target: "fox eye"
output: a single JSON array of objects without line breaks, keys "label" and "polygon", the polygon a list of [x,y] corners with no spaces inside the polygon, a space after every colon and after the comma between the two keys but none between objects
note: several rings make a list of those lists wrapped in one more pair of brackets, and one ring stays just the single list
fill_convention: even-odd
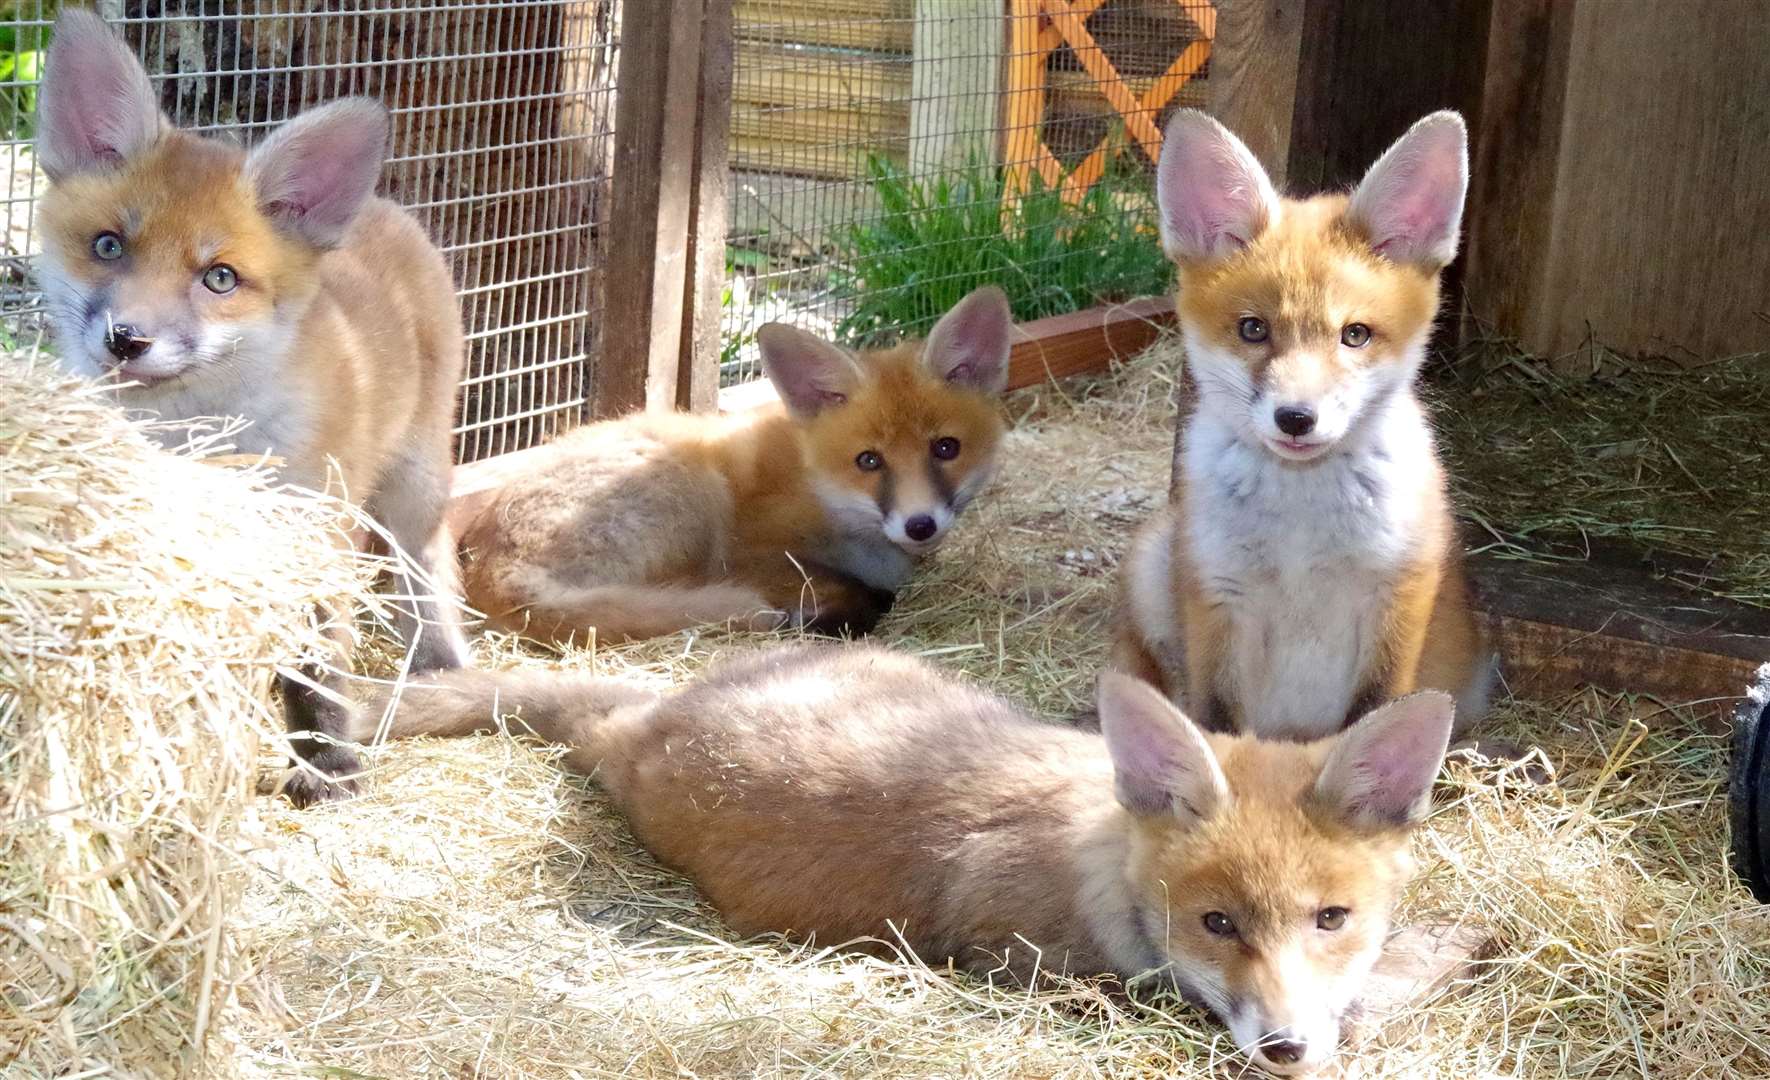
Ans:
[{"label": "fox eye", "polygon": [[92,250],[99,259],[106,261],[113,261],[122,257],[124,253],[124,244],[122,238],[112,232],[107,231],[96,235],[92,245]]},{"label": "fox eye", "polygon": [[1326,931],[1336,931],[1342,928],[1349,914],[1344,907],[1333,906],[1322,909],[1317,913],[1316,924],[1319,929]]},{"label": "fox eye", "polygon": [[957,438],[949,437],[942,437],[932,442],[931,451],[935,458],[948,461],[956,459],[960,454],[961,444]]},{"label": "fox eye", "polygon": [[232,267],[225,264],[216,264],[207,269],[202,279],[204,286],[217,295],[232,292],[237,285],[237,273]]},{"label": "fox eye", "polygon": [[1269,326],[1263,319],[1250,316],[1238,320],[1238,332],[1243,341],[1250,343],[1263,343],[1269,338]]},{"label": "fox eye", "polygon": [[866,450],[857,455],[855,462],[858,468],[867,472],[876,471],[883,466],[884,460],[880,454],[872,450]]},{"label": "fox eye", "polygon": [[1352,323],[1343,328],[1341,339],[1342,344],[1351,348],[1359,348],[1365,345],[1371,338],[1371,330],[1367,325],[1360,323]]},{"label": "fox eye", "polygon": [[1219,911],[1210,911],[1203,916],[1203,923],[1207,931],[1214,935],[1224,937],[1234,936],[1237,932],[1237,928],[1229,916]]}]

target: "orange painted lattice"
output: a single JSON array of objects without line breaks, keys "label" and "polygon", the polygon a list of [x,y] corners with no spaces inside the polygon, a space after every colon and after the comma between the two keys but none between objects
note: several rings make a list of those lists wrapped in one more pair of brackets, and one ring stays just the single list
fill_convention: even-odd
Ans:
[{"label": "orange painted lattice", "polygon": [[1072,203],[1079,201],[1106,170],[1110,139],[1105,139],[1066,175],[1041,135],[1047,96],[1047,62],[1052,52],[1067,43],[1103,98],[1124,122],[1127,133],[1153,164],[1159,159],[1162,138],[1153,118],[1207,64],[1215,34],[1216,7],[1199,10],[1178,0],[1192,14],[1202,34],[1178,55],[1144,95],[1135,94],[1087,29],[1087,20],[1106,0],[1010,0],[1011,23],[1006,83],[1004,157],[1007,163],[1007,187],[1010,197],[1027,192],[1035,169],[1049,188],[1061,185],[1065,198]]}]

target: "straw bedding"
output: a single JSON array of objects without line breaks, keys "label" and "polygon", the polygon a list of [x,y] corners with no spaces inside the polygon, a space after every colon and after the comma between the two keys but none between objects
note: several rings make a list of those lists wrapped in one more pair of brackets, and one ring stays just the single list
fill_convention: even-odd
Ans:
[{"label": "straw bedding", "polygon": [[[171,782],[180,795],[213,797],[217,819],[210,872],[239,904],[223,907],[225,959],[208,1040],[220,1067],[249,1076],[427,1077],[800,1076],[910,1077],[1237,1076],[1242,1069],[1220,1029],[1172,1000],[1114,1000],[1079,982],[1032,995],[954,979],[917,965],[830,954],[775,941],[732,942],[689,887],[648,859],[593,788],[560,772],[546,754],[505,739],[395,745],[374,752],[368,794],[344,805],[297,813],[187,764]],[[1347,1074],[1374,1077],[1744,1077],[1770,1075],[1770,910],[1755,908],[1725,868],[1724,742],[1683,708],[1590,693],[1552,702],[1511,702],[1494,718],[1499,733],[1541,745],[1559,781],[1538,789],[1487,768],[1457,767],[1441,787],[1440,809],[1418,840],[1421,874],[1403,918],[1461,921],[1495,935],[1491,956],[1468,985],[1401,1016],[1347,1052]],[[1008,472],[885,621],[883,639],[925,653],[1055,718],[1080,714],[1102,657],[1117,560],[1134,524],[1165,495],[1177,353],[1166,347],[1103,379],[1017,395]],[[567,663],[663,686],[690,677],[717,655],[756,644],[756,635],[703,634],[558,658],[525,652],[507,641],[480,642],[479,661],[502,666]],[[179,733],[216,762],[235,748],[211,724],[148,708],[131,697],[109,707]],[[109,797],[140,787],[119,735],[87,767]],[[155,1004],[160,1047],[187,1040],[192,1011]],[[93,1044],[82,1063],[139,1067],[116,1040]],[[136,1001],[94,1001],[83,1022],[122,1015]],[[169,864],[139,871],[175,883],[205,878]],[[31,1067],[46,1072],[56,1044],[44,1033]],[[23,893],[7,892],[0,927],[17,920]],[[264,640],[260,655],[298,643],[286,636]],[[52,866],[61,855],[40,845],[27,854]],[[251,690],[257,666],[229,669]],[[7,1006],[19,995],[14,966],[7,971]],[[7,751],[8,778],[27,775]],[[172,954],[198,964],[195,944]],[[269,723],[259,710],[237,726]]]}]

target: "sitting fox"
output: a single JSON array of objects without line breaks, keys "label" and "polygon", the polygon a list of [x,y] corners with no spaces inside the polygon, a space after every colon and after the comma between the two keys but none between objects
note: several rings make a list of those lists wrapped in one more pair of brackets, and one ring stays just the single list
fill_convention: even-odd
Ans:
[{"label": "sitting fox", "polygon": [[[463,337],[453,284],[442,257],[412,216],[372,194],[386,153],[388,120],[381,104],[350,98],[302,113],[248,152],[231,142],[177,130],[160,114],[155,91],[133,53],[90,11],[70,9],[57,21],[40,98],[38,158],[52,182],[41,203],[43,282],[64,368],[117,386],[117,401],[132,413],[167,421],[238,417],[250,422],[235,438],[240,451],[280,457],[282,479],[307,487],[333,490],[366,509],[427,575],[433,588],[401,574],[401,623],[417,670],[460,666],[467,654],[452,595],[454,553],[441,528],[450,485],[450,424],[463,361]],[[299,805],[344,793],[358,762],[338,740],[349,726],[335,673],[314,668],[283,685],[290,731],[313,734],[294,743],[308,766],[289,775],[285,791]]]},{"label": "sitting fox", "polygon": [[728,660],[690,686],[663,697],[615,681],[560,673],[447,672],[389,692],[362,714],[366,738],[401,693],[391,735],[462,735],[509,726],[569,746],[568,763],[597,777],[642,842],[663,862],[691,877],[737,934],[783,932],[824,944],[903,941],[927,964],[1031,980],[1036,971],[1162,977],[1226,1022],[1242,1050],[1271,1072],[1308,1072],[1328,1059],[1386,937],[1393,905],[1410,874],[1409,831],[1423,818],[1452,724],[1452,699],[1431,691],[1400,698],[1326,740],[1301,745],[1203,733],[1145,682],[1110,671],[1099,683],[1100,734],[1041,722],[920,660],[872,646],[795,644]]},{"label": "sitting fox", "polygon": [[1115,664],[1160,686],[1203,725],[1302,740],[1326,735],[1382,701],[1425,687],[1456,695],[1458,724],[1471,724],[1484,713],[1495,666],[1467,602],[1458,538],[1427,417],[1413,390],[1439,301],[1439,274],[1455,254],[1467,176],[1465,127],[1456,113],[1438,112],[1419,121],[1375,163],[1353,193],[1281,199],[1257,160],[1233,134],[1203,113],[1182,110],[1169,122],[1157,174],[1162,237],[1179,270],[1178,310],[1198,405],[1183,426],[1172,505],[1143,529],[1128,558]]},{"label": "sitting fox", "polygon": [[996,472],[1005,429],[996,398],[1005,386],[1012,325],[1006,296],[988,286],[969,295],[939,321],[926,340],[856,355],[795,328],[772,323],[759,331],[763,365],[781,400],[738,415],[643,414],[585,426],[547,446],[543,465],[507,486],[460,528],[467,599],[493,626],[557,643],[590,635],[607,642],[666,635],[695,625],[734,622],[757,629],[792,625],[819,632],[868,632],[889,608],[917,558],[936,549]]}]

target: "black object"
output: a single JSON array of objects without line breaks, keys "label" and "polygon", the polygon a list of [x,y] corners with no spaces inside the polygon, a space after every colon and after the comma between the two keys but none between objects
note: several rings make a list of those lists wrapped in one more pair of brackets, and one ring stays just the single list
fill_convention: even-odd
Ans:
[{"label": "black object", "polygon": [[1734,728],[1734,751],[1730,787],[1732,852],[1735,868],[1759,901],[1770,905],[1770,662],[1759,669],[1755,683],[1737,712]]}]

